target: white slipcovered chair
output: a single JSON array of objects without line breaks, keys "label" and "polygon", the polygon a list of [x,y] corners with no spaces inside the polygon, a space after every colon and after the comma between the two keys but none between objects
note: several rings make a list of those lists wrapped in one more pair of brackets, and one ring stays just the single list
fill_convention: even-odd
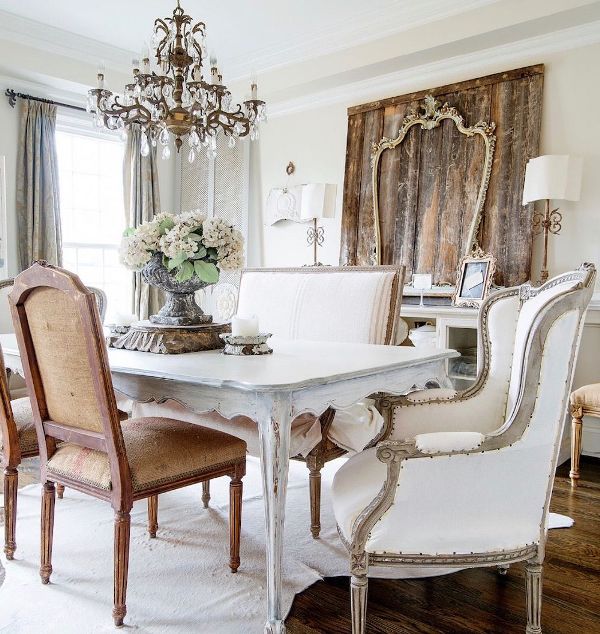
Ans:
[{"label": "white slipcovered chair", "polygon": [[[390,266],[372,267],[315,267],[268,269],[249,269],[242,272],[237,309],[238,314],[259,316],[261,330],[287,339],[382,344],[395,344],[404,272],[403,268]],[[320,514],[321,470],[325,462],[344,454],[346,450],[360,451],[382,433],[383,421],[372,400],[336,413],[329,409],[320,419],[306,413],[292,422],[290,457],[305,461],[309,469],[312,536],[318,538],[320,529]],[[149,403],[133,405],[133,415],[137,417],[150,416],[176,417],[237,436],[245,440],[250,454],[259,455],[258,429],[255,422],[242,416],[229,420],[215,413],[197,415],[173,400],[163,404]],[[206,506],[211,496],[206,486],[202,498]]]},{"label": "white slipcovered chair", "polygon": [[[349,459],[335,476],[332,488],[333,507],[340,535],[350,552],[353,633],[365,632],[368,566],[393,565],[456,569],[487,566],[504,566],[520,561],[526,561],[527,634],[541,634],[541,575],[553,478],[585,312],[593,290],[595,268],[585,264],[578,270],[553,279],[539,289],[521,286],[521,304],[515,330],[510,377],[506,387],[503,381],[489,394],[490,406],[487,410],[473,398],[456,403],[428,402],[413,406],[426,431],[409,439],[402,424],[391,432],[390,439]],[[504,411],[498,424],[498,407]]]}]

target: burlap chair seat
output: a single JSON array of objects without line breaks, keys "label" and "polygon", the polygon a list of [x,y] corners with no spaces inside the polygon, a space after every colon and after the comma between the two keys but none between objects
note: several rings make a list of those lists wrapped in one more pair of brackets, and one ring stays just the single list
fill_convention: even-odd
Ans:
[{"label": "burlap chair seat", "polygon": [[591,385],[586,385],[572,392],[571,397],[571,403],[573,407],[583,407],[584,409],[594,411],[600,413],[600,384],[589,384]]},{"label": "burlap chair seat", "polygon": [[[211,471],[246,457],[246,443],[240,439],[221,432],[167,418],[149,417],[133,419],[123,422],[122,429],[126,452],[131,472],[133,489],[135,493],[169,485],[173,482],[195,477],[206,471]],[[106,453],[66,443],[59,447],[47,463],[48,474],[63,477],[106,490],[112,489],[109,460]]]},{"label": "burlap chair seat", "polygon": [[[22,454],[38,454],[38,449],[37,438],[30,399],[28,397],[24,397],[11,401],[11,405],[18,435],[20,449]],[[0,446],[4,449],[4,441],[0,430]]]}]

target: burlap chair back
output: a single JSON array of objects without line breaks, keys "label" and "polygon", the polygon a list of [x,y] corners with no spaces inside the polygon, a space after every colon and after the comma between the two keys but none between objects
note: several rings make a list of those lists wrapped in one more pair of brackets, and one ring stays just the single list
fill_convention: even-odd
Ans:
[{"label": "burlap chair back", "polygon": [[60,289],[42,286],[32,290],[25,300],[24,305],[48,413],[48,418],[55,422],[90,431],[103,433],[104,429],[94,382],[97,378],[92,370],[88,350],[88,339],[92,333],[86,333],[82,322],[80,309],[75,299]]}]

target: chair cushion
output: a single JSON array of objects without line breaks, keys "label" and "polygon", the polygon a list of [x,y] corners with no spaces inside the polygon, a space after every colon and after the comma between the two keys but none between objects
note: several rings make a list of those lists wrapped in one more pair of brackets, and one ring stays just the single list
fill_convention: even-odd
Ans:
[{"label": "chair cushion", "polygon": [[38,449],[37,438],[30,399],[27,397],[11,400],[11,407],[13,411],[13,415],[17,429],[21,454],[37,453]]},{"label": "chair cushion", "polygon": [[[244,459],[246,454],[246,445],[244,441],[233,436],[192,424],[166,418],[151,417],[133,419],[123,422],[122,428],[127,457],[132,477],[133,491],[137,493],[159,486],[167,487],[181,479],[195,476],[218,467]],[[47,464],[48,473],[69,478],[106,490],[112,489],[109,460],[107,454],[66,442],[58,448]]]},{"label": "chair cushion", "polygon": [[600,384],[596,384],[586,385],[572,392],[571,397],[571,404],[575,407],[582,407],[585,409],[600,410]]}]

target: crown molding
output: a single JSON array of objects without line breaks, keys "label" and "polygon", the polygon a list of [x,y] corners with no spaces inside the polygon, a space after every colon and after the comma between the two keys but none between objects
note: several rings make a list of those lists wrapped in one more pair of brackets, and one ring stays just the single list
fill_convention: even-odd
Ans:
[{"label": "crown molding", "polygon": [[[467,12],[494,3],[499,0],[466,0],[460,3],[448,0],[421,0],[417,2],[400,2],[387,7],[385,11],[378,12],[368,7],[350,17],[338,19],[335,23],[324,27],[315,26],[309,34],[305,34],[302,42],[292,45],[284,35],[269,45],[231,57],[224,54],[222,58],[230,82],[246,79],[254,72],[264,72],[346,49],[351,45],[360,45],[458,14]],[[0,38],[51,53],[81,60],[96,66],[100,60],[109,68],[123,72],[130,71],[130,60],[138,55],[133,51],[116,47],[75,33],[5,11],[0,10]]]},{"label": "crown molding", "polygon": [[130,61],[136,56],[134,52],[97,41],[75,33],[14,14],[0,9],[0,38],[16,43],[23,44],[32,48],[59,55],[80,60],[96,66],[102,61],[106,67],[123,72],[128,72],[131,66]]},{"label": "crown molding", "polygon": [[229,57],[223,55],[224,65],[228,70],[230,83],[246,80],[255,72],[264,73],[348,49],[350,41],[352,47],[365,44],[456,15],[464,13],[498,2],[498,0],[465,0],[461,2],[442,0],[421,0],[417,2],[400,2],[388,7],[383,11],[375,11],[367,4],[363,11],[345,19],[341,18],[334,24],[324,27],[314,26],[301,43],[290,45],[285,37],[267,46],[251,51],[244,55]]},{"label": "crown molding", "polygon": [[585,24],[493,47],[455,56],[397,71],[311,93],[304,94],[300,97],[275,101],[268,99],[268,111],[270,119],[335,104],[355,105],[374,98],[381,98],[396,94],[404,90],[414,90],[416,79],[421,86],[424,82],[431,83],[441,81],[448,83],[448,76],[471,71],[476,72],[483,67],[488,67],[498,63],[509,64],[522,64],[524,59],[587,46],[600,42],[600,20]]}]

